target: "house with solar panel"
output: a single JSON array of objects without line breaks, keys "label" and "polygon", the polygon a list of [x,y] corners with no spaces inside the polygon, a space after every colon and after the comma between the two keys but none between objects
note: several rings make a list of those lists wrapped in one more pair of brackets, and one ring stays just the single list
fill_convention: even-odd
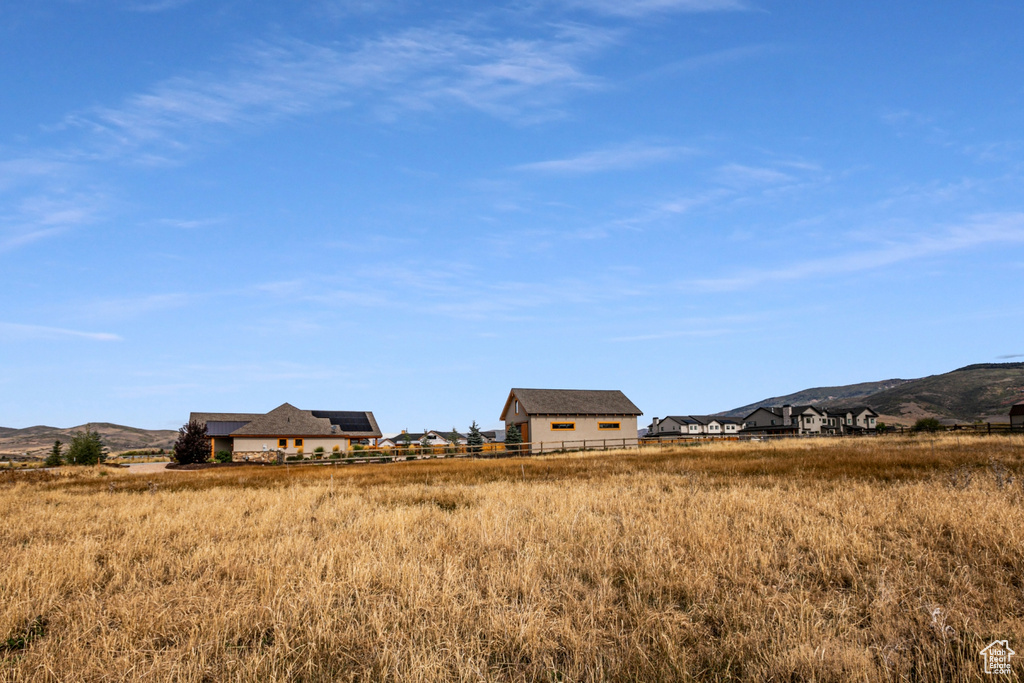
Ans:
[{"label": "house with solar panel", "polygon": [[220,451],[231,452],[233,460],[266,461],[276,459],[279,450],[287,456],[302,453],[312,456],[320,447],[325,454],[348,451],[353,443],[367,443],[382,436],[372,412],[366,411],[340,411],[302,410],[285,403],[266,414],[192,412],[189,419],[204,425],[211,442],[211,455]]}]

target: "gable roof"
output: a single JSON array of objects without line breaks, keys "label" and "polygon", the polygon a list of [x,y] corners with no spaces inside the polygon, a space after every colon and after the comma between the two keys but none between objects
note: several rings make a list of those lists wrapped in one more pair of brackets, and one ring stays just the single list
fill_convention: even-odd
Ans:
[{"label": "gable roof", "polygon": [[1015,416],[1024,415],[1024,402],[1020,402],[1022,403],[1018,403],[1011,407],[1010,412],[1010,416]]},{"label": "gable roof", "polygon": [[708,425],[712,422],[717,422],[720,424],[728,420],[715,416],[703,415],[695,415],[690,417],[695,421],[700,424],[704,425]]},{"label": "gable roof", "polygon": [[[819,415],[823,414],[823,410],[809,404],[798,406],[790,406],[792,416],[797,416],[805,413],[809,410],[813,411]],[[786,406],[775,407],[761,406],[756,409],[743,418],[745,420],[760,410],[764,410],[779,417],[784,417],[783,410]]]},{"label": "gable roof", "polygon": [[638,416],[644,414],[620,390],[578,390],[513,388],[502,412],[500,419],[504,420],[512,400],[517,399],[521,407],[527,415],[607,415]]},{"label": "gable roof", "polygon": [[287,402],[265,414],[252,416],[249,421],[228,433],[233,436],[266,436],[283,435],[320,436],[342,435],[360,437],[379,437],[381,434],[372,412],[346,411],[316,411],[300,410]]},{"label": "gable roof", "polygon": [[858,406],[847,407],[843,406],[835,406],[824,409],[830,414],[846,414],[859,415],[865,412],[869,412],[876,417],[878,416],[877,412],[865,405]]}]

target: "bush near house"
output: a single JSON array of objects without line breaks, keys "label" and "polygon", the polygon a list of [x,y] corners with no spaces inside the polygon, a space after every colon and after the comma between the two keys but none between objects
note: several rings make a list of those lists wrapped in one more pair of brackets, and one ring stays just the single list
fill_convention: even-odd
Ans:
[{"label": "bush near house", "polygon": [[506,431],[505,442],[504,442],[506,450],[513,451],[519,450],[522,443],[522,436],[519,428],[515,425],[510,425]]},{"label": "bush near house", "polygon": [[225,463],[232,462],[233,458],[231,452],[225,450],[221,450],[216,452],[215,456],[215,460],[220,463]]},{"label": "bush near house", "polygon": [[179,428],[179,436],[175,443],[172,456],[176,463],[183,464],[201,463],[209,461],[210,449],[210,440],[207,435],[205,425],[193,420]]}]

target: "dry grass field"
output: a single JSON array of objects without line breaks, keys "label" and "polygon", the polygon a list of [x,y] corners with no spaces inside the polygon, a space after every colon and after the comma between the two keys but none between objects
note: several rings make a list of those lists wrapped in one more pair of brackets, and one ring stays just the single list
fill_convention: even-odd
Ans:
[{"label": "dry grass field", "polygon": [[336,467],[245,467],[139,476],[103,469],[0,473],[0,676],[3,680],[402,681],[550,680],[925,681],[984,680],[978,651],[997,638],[1024,652],[1024,441],[1016,437],[938,438],[719,443],[669,450],[497,460],[448,460]]}]

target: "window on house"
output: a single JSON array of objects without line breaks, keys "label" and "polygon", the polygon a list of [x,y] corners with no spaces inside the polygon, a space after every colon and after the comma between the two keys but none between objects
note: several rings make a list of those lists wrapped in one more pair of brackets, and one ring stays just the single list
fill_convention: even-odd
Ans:
[{"label": "window on house", "polygon": [[296,438],[295,440],[294,438],[294,443],[295,447],[302,447],[303,445],[303,439],[301,438]]},{"label": "window on house", "polygon": [[619,422],[599,422],[599,430],[618,430],[622,427]]},{"label": "window on house", "polygon": [[551,422],[551,430],[556,431],[566,431],[575,429],[575,422]]},{"label": "window on house", "polygon": [[287,448],[287,439],[285,438],[281,438],[279,439],[278,440],[278,447],[281,448]]},{"label": "window on house", "polygon": [[514,410],[515,414],[519,414],[519,403],[517,399],[514,402]]}]

